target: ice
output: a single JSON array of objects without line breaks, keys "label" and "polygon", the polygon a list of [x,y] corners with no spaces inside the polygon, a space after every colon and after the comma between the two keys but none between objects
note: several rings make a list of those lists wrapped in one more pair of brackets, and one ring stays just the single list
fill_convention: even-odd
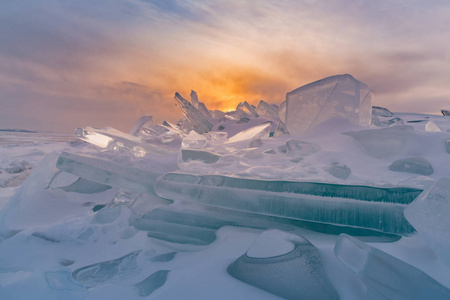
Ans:
[{"label": "ice", "polygon": [[175,93],[175,99],[181,111],[184,116],[192,126],[193,130],[200,134],[205,133],[209,131],[213,128],[213,124],[211,124],[203,114],[197,109],[187,100],[182,97],[179,93]]},{"label": "ice", "polygon": [[140,251],[135,251],[116,259],[97,263],[80,268],[72,272],[72,275],[75,280],[84,286],[88,288],[93,287],[106,282],[113,280],[119,280],[132,273],[135,272],[138,267],[136,260],[138,255],[139,255]]},{"label": "ice", "polygon": [[376,106],[372,106],[372,115],[383,117],[391,117],[393,116],[392,112],[391,112],[387,109],[382,107]]},{"label": "ice", "polygon": [[82,128],[76,128],[75,134],[78,138],[101,148],[116,152],[124,150],[132,154],[137,157],[142,157],[149,154],[163,155],[172,152],[170,148],[143,142],[140,138],[120,131],[110,127],[101,128],[87,127]]},{"label": "ice", "polygon": [[197,93],[193,90],[192,89],[190,95],[192,106],[193,104],[194,108],[198,109],[199,101]]},{"label": "ice", "polygon": [[[272,230],[261,233],[245,255],[240,257],[228,267],[228,273],[240,280],[286,299],[314,299],[318,300],[325,299],[339,299],[338,295],[326,276],[319,252],[309,241],[300,236],[276,230]],[[259,247],[264,247],[268,245],[273,251],[268,251]],[[276,248],[277,242],[281,244],[279,249]]]},{"label": "ice", "polygon": [[136,285],[136,286],[139,291],[139,295],[142,297],[147,297],[151,294],[157,289],[164,285],[167,279],[167,277],[170,271],[168,270],[160,270],[153,273],[145,279],[137,284]]},{"label": "ice", "polygon": [[413,157],[407,158],[397,160],[389,166],[389,170],[399,172],[404,172],[417,174],[424,175],[429,175],[433,174],[433,169],[429,161],[421,157]]},{"label": "ice", "polygon": [[450,267],[450,217],[450,178],[441,178],[425,192],[421,195],[405,209],[404,214],[408,221],[412,224],[419,234],[426,242],[440,260]]},{"label": "ice", "polygon": [[311,155],[320,151],[320,147],[317,145],[299,140],[295,139],[291,139],[286,142],[287,150],[290,155],[294,155],[307,156]]},{"label": "ice", "polygon": [[351,172],[350,168],[349,168],[344,164],[337,163],[333,163],[333,164],[327,166],[323,168],[324,170],[333,176],[337,178],[345,180],[350,176]]},{"label": "ice", "polygon": [[448,154],[449,153],[450,153],[450,138],[445,141],[445,146]]},{"label": "ice", "polygon": [[143,128],[152,128],[153,126],[153,120],[152,116],[142,116],[135,122],[132,128],[129,133],[129,134],[133,135],[138,136]]},{"label": "ice", "polygon": [[253,106],[251,105],[246,101],[243,101],[245,102],[241,102],[237,107],[236,110],[241,110],[245,112],[249,115],[253,117],[254,118],[258,118],[259,116],[259,115]]},{"label": "ice", "polygon": [[187,136],[183,138],[182,143],[182,147],[187,148],[192,148],[196,149],[205,147],[207,143],[207,138],[204,136],[199,134],[194,131],[191,131]]},{"label": "ice", "polygon": [[380,250],[372,247],[346,234],[341,234],[336,242],[334,250],[337,258],[353,272],[366,285],[366,296],[368,300],[393,299],[415,300],[430,299],[450,299],[450,290],[419,269]]},{"label": "ice", "polygon": [[248,140],[262,138],[267,138],[269,137],[269,133],[270,127],[272,124],[271,122],[267,122],[250,128],[240,132],[236,134],[228,139],[227,143],[234,143],[243,141]]},{"label": "ice", "polygon": [[428,121],[425,126],[425,130],[429,132],[442,132],[442,130],[436,123],[432,121]]},{"label": "ice", "polygon": [[208,151],[196,150],[182,149],[181,152],[181,157],[183,162],[188,162],[193,160],[202,162],[207,164],[211,164],[216,162],[223,156]]},{"label": "ice", "polygon": [[211,113],[209,111],[204,103],[200,102],[199,102],[198,106],[198,110],[202,113],[202,115],[208,119],[211,119],[212,117]]},{"label": "ice", "polygon": [[381,158],[388,157],[406,150],[411,145],[414,134],[414,130],[412,126],[400,125],[386,128],[371,130],[366,130],[354,132],[345,132],[344,134],[353,137],[362,147],[365,152],[375,158]]},{"label": "ice", "polygon": [[441,112],[443,115],[444,116],[450,116],[450,111],[448,110],[441,110]]},{"label": "ice", "polygon": [[280,118],[279,117],[278,114],[278,110],[273,106],[262,100],[261,100],[256,108],[256,112],[259,116],[267,118],[276,119]]},{"label": "ice", "polygon": [[280,118],[286,125],[291,134],[301,134],[327,120],[334,118],[341,118],[348,119],[352,124],[364,126],[368,126],[371,124],[372,106],[372,91],[368,86],[352,77],[351,75],[346,74],[328,77],[318,81],[308,84],[286,94],[286,123],[280,115]]},{"label": "ice", "polygon": [[102,184],[148,193],[153,193],[153,184],[155,179],[165,171],[157,168],[154,170],[140,168],[118,163],[106,158],[102,158],[87,154],[73,154],[65,152],[62,152],[59,157],[57,163],[57,168],[71,174],[82,177],[85,179]]},{"label": "ice", "polygon": [[155,193],[163,198],[175,200],[194,201],[209,205],[262,214],[294,219],[352,226],[373,229],[389,233],[408,235],[415,231],[403,216],[403,210],[422,190],[407,188],[391,188],[387,189],[371,187],[338,185],[314,183],[248,179],[214,175],[205,175],[201,176],[173,173],[169,173],[157,179],[155,183]]}]

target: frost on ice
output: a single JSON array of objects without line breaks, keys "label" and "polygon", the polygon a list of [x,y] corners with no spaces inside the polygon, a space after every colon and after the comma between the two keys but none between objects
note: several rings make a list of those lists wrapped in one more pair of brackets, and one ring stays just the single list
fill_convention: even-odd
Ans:
[{"label": "frost on ice", "polygon": [[[81,141],[65,145],[42,161],[0,211],[0,298],[77,299],[213,299],[219,294],[228,299],[378,299],[421,299],[425,295],[434,299],[448,299],[448,281],[439,273],[432,274],[440,283],[427,274],[435,269],[446,275],[442,267],[419,270],[424,265],[440,266],[438,259],[450,266],[448,180],[439,178],[450,171],[445,164],[450,148],[448,116],[422,116],[394,113],[383,107],[371,106],[372,90],[349,75],[336,75],[301,87],[287,94],[285,101],[278,105],[261,100],[256,107],[243,98],[234,111],[209,110],[195,91],[191,91],[189,101],[176,92],[174,101],[184,116],[180,121],[154,124],[151,116],[140,117],[128,133],[110,127],[98,128],[88,126],[76,129],[75,136]],[[28,172],[34,166],[22,158],[14,163],[0,163],[0,179]],[[399,254],[405,245],[414,249],[426,262],[412,264],[381,251],[377,246]],[[368,243],[354,239],[350,235],[358,237]]]}]

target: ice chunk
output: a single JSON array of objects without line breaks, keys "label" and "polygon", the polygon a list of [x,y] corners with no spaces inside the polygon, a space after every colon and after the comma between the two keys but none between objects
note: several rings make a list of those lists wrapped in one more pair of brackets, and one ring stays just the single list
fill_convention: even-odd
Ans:
[{"label": "ice chunk", "polygon": [[383,117],[392,117],[393,115],[394,114],[387,109],[382,107],[375,106],[372,106],[372,115]]},{"label": "ice chunk", "polygon": [[198,109],[199,102],[197,93],[193,90],[191,90],[190,96],[192,105],[197,109]]},{"label": "ice chunk", "polygon": [[286,94],[286,126],[291,134],[301,134],[327,120],[334,118],[341,118],[348,119],[352,124],[364,126],[369,126],[371,122],[372,107],[371,104],[373,95],[370,88],[350,75],[347,74],[328,77],[318,81],[308,84]]},{"label": "ice chunk", "polygon": [[242,141],[247,140],[262,138],[268,138],[269,136],[269,131],[272,124],[271,122],[265,122],[265,123],[255,126],[240,132],[236,134],[228,139],[227,143],[233,143]]},{"label": "ice chunk", "polygon": [[385,232],[406,235],[412,233],[413,229],[403,216],[403,210],[422,190],[407,188],[382,188],[359,186],[351,186],[315,183],[248,179],[215,175],[206,175],[200,176],[175,173],[169,173],[157,179],[155,186],[155,191],[160,197],[175,200],[196,201],[209,205],[262,214],[294,219],[345,225],[373,229]]},{"label": "ice chunk", "polygon": [[412,224],[419,234],[427,243],[439,259],[440,258],[449,268],[450,266],[450,206],[450,178],[442,178],[432,185],[430,189],[421,195],[405,209],[404,214],[408,221]]},{"label": "ice chunk", "polygon": [[334,249],[335,254],[339,260],[351,270],[366,286],[367,299],[379,300],[380,299],[418,300],[427,299],[450,299],[450,290],[438,282],[422,271],[376,248],[374,248],[356,239],[345,234],[339,236]]},{"label": "ice chunk", "polygon": [[242,102],[237,106],[236,110],[242,110],[250,115],[255,118],[258,118],[259,116],[254,107],[251,105],[246,101],[243,102]]},{"label": "ice chunk", "polygon": [[246,253],[230,265],[227,270],[230,275],[244,282],[262,289],[286,299],[314,299],[318,300],[327,299],[339,299],[338,295],[326,276],[319,252],[308,240],[297,235],[284,232],[277,230],[271,230],[262,233],[256,240]]},{"label": "ice chunk", "polygon": [[366,130],[354,132],[347,132],[342,134],[353,137],[362,147],[367,154],[376,158],[382,158],[397,154],[407,149],[411,143],[414,135],[413,128],[412,126],[399,125],[387,128],[372,130]]},{"label": "ice chunk", "polygon": [[349,168],[344,164],[334,163],[332,164],[327,166],[323,168],[324,170],[333,176],[337,178],[345,180],[350,176],[351,172],[350,168]]},{"label": "ice chunk", "polygon": [[153,182],[161,174],[161,170],[146,170],[139,168],[117,163],[108,159],[96,157],[88,154],[71,154],[66,152],[62,152],[59,157],[56,165],[58,169],[74,175],[79,176],[91,181],[111,186],[118,187],[148,193],[153,193]]},{"label": "ice chunk", "polygon": [[129,134],[133,135],[138,136],[141,130],[146,127],[148,128],[152,128],[153,126],[153,121],[152,116],[142,116],[135,122],[132,128],[129,133]]},{"label": "ice chunk", "polygon": [[278,110],[273,106],[262,100],[261,100],[256,108],[256,113],[261,116],[267,118],[273,119],[277,119],[279,118],[278,114]]},{"label": "ice chunk", "polygon": [[88,127],[76,128],[75,135],[82,140],[104,149],[107,149],[111,151],[116,151],[125,150],[137,157],[142,157],[148,154],[166,154],[173,151],[166,147],[156,145],[148,143],[144,143],[140,138],[120,131],[110,127],[101,128]]},{"label": "ice chunk", "polygon": [[105,261],[94,264],[77,269],[72,272],[72,277],[84,286],[88,288],[104,283],[111,280],[116,280],[124,277],[136,271],[138,267],[136,261],[138,254],[139,256],[140,251],[134,251],[124,256],[114,260]]},{"label": "ice chunk", "polygon": [[285,125],[286,123],[286,101],[283,101],[280,105],[278,110],[279,116],[280,121],[284,123]]},{"label": "ice chunk", "polygon": [[374,115],[372,115],[372,125],[374,125],[378,127],[389,127],[395,125],[404,125],[404,121],[400,118],[396,117],[397,118],[384,118]]},{"label": "ice chunk", "polygon": [[289,130],[288,132],[287,128],[284,123],[280,121],[278,124],[277,128],[274,133],[274,137],[278,137],[284,134],[289,134]]},{"label": "ice chunk", "polygon": [[183,138],[182,143],[182,147],[186,148],[190,148],[197,149],[205,147],[205,146],[207,142],[207,138],[204,136],[199,134],[194,131],[191,131],[187,136]]},{"label": "ice chunk", "polygon": [[430,175],[433,173],[433,169],[430,163],[425,159],[421,157],[412,157],[410,158],[400,159],[395,161],[389,166],[389,170],[394,171],[401,172],[405,172],[423,175]]},{"label": "ice chunk", "polygon": [[168,270],[160,270],[153,273],[145,279],[134,286],[138,287],[139,292],[140,297],[147,297],[157,289],[164,285],[167,279],[167,277],[170,271]]},{"label": "ice chunk", "polygon": [[211,130],[213,126],[201,112],[197,109],[187,100],[182,97],[179,93],[175,93],[175,99],[181,111],[184,116],[189,122],[197,133],[202,134],[207,132]]},{"label": "ice chunk", "polygon": [[448,110],[441,110],[441,112],[443,115],[444,116],[450,116],[450,111]]},{"label": "ice chunk", "polygon": [[450,138],[445,141],[445,146],[448,153],[450,153]]},{"label": "ice chunk", "polygon": [[286,143],[288,153],[292,155],[308,156],[317,152],[320,151],[320,147],[317,145],[299,140],[293,139],[289,139]]},{"label": "ice chunk", "polygon": [[425,126],[425,130],[429,132],[442,132],[442,130],[436,123],[432,121],[428,121]]},{"label": "ice chunk", "polygon": [[204,103],[200,102],[199,102],[198,106],[198,110],[202,113],[202,115],[208,119],[211,119],[212,117],[211,113],[209,111]]}]

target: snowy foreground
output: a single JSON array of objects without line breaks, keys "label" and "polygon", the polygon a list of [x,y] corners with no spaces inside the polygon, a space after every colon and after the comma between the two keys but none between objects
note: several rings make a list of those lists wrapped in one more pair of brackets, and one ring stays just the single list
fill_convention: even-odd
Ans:
[{"label": "snowy foreground", "polygon": [[367,86],[347,74],[327,78],[290,92],[280,107],[262,101],[255,107],[243,101],[234,112],[210,111],[192,91],[190,102],[177,93],[175,99],[185,118],[176,124],[153,124],[151,117],[140,118],[128,134],[109,128],[78,127],[74,135],[43,133],[0,131],[0,299],[343,299],[450,299],[450,116],[398,113],[372,106],[372,92]]}]

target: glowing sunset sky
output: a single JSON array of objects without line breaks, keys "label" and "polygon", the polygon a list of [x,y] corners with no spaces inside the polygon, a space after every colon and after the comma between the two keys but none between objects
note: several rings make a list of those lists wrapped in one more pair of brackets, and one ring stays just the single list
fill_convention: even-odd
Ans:
[{"label": "glowing sunset sky", "polygon": [[438,113],[441,108],[450,109],[450,1],[312,1],[250,1],[102,0],[45,0],[2,1],[0,12],[0,127],[72,132],[77,127],[90,125],[101,127],[108,125],[127,132],[140,115],[153,115],[157,122],[165,120],[175,121],[182,117],[174,106],[173,95],[177,90],[187,99],[191,89],[197,91],[200,99],[211,109],[232,109],[243,99],[255,104],[262,99],[276,104],[283,101],[286,93],[302,85],[331,75],[348,73],[371,87],[375,93],[374,105],[384,106],[394,111]]}]

